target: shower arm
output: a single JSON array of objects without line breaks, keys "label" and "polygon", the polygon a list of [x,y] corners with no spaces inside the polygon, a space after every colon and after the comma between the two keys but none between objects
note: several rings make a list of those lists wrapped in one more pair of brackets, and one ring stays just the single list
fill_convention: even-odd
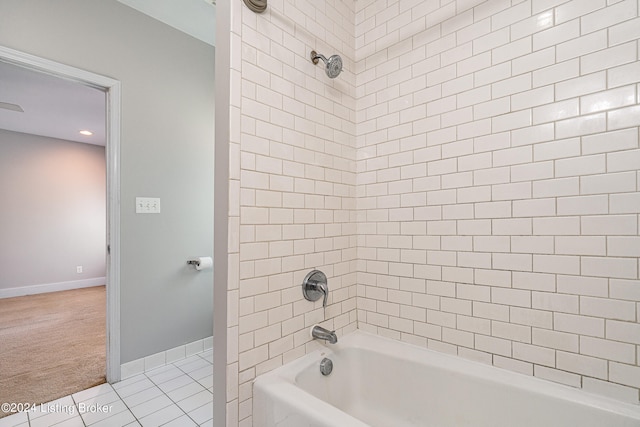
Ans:
[{"label": "shower arm", "polygon": [[320,54],[319,54],[314,50],[312,50],[310,54],[311,61],[315,64],[318,64],[318,60],[321,59],[322,59],[325,64],[327,63],[327,59],[324,55]]}]

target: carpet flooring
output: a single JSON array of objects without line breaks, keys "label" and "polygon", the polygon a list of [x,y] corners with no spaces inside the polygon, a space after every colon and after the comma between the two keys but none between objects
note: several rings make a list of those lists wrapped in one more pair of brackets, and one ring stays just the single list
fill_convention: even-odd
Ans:
[{"label": "carpet flooring", "polygon": [[[44,403],[105,382],[106,362],[106,299],[105,286],[87,288],[12,298],[0,299],[0,403]],[[0,410],[0,418],[9,414]]]}]

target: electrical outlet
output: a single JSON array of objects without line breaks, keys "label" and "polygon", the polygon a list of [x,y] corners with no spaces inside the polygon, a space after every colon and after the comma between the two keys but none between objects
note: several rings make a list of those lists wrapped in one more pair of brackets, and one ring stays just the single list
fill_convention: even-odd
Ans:
[{"label": "electrical outlet", "polygon": [[77,273],[80,274],[83,272],[83,267],[81,266],[77,266],[76,269]]},{"label": "electrical outlet", "polygon": [[160,198],[136,197],[136,213],[160,213]]}]

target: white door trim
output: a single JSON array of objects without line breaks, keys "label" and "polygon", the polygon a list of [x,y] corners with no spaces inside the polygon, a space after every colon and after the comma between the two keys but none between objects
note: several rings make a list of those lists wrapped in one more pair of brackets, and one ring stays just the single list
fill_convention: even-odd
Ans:
[{"label": "white door trim", "polygon": [[106,135],[107,233],[106,240],[108,247],[106,281],[107,302],[106,335],[107,339],[106,352],[106,378],[109,383],[120,381],[120,152],[121,90],[119,81],[100,75],[32,55],[2,46],[0,46],[0,60],[101,89],[105,91],[107,100],[106,111],[107,131]]}]

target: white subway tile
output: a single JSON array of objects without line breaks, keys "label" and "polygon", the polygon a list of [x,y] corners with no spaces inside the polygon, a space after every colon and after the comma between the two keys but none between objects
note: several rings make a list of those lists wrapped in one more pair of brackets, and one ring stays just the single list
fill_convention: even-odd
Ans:
[{"label": "white subway tile", "polygon": [[[554,98],[554,85],[549,85],[543,87],[520,93],[511,96],[511,106],[512,110],[519,110],[553,102]],[[536,121],[536,111],[534,108],[534,124]]]},{"label": "white subway tile", "polygon": [[560,100],[570,98],[604,90],[607,88],[606,71],[597,72],[561,82],[555,84],[555,94],[557,99]]},{"label": "white subway tile", "polygon": [[580,33],[579,24],[579,20],[570,20],[572,21],[562,23],[556,22],[556,25],[548,29],[538,32],[533,35],[533,47],[534,51],[546,48],[574,38],[578,37]]},{"label": "white subway tile", "polygon": [[578,296],[561,294],[546,292],[532,292],[532,308],[547,310],[555,312],[561,312],[577,314],[578,312]]},{"label": "white subway tile", "polygon": [[476,87],[485,85],[499,81],[502,81],[509,78],[511,75],[511,65],[508,61],[491,67],[474,72],[474,81]]},{"label": "white subway tile", "polygon": [[580,217],[551,217],[549,218],[533,218],[533,235],[580,235]]},{"label": "white subway tile", "polygon": [[554,255],[539,255],[533,254],[533,271],[537,272],[567,274],[580,274],[580,257],[576,256]]},{"label": "white subway tile", "polygon": [[628,279],[636,279],[638,276],[638,268],[637,259],[631,258],[597,257],[582,257],[581,262],[581,273],[588,276],[605,277]]},{"label": "white subway tile", "polygon": [[530,73],[526,73],[514,77],[502,79],[494,82],[491,86],[492,98],[497,98],[525,91],[532,88],[531,76]]},{"label": "white subway tile", "polygon": [[517,359],[527,361],[538,365],[551,366],[555,366],[556,352],[551,349],[539,346],[515,342],[513,344],[513,357]]},{"label": "white subway tile", "polygon": [[525,235],[530,235],[532,232],[532,220],[528,218],[509,218],[507,219],[496,219],[492,220],[492,233],[494,236],[501,235],[516,235],[520,236]]},{"label": "white subway tile", "polygon": [[533,87],[538,87],[571,79],[580,76],[580,62],[578,58],[559,63],[534,71],[532,75],[533,83]]},{"label": "white subway tile", "polygon": [[553,329],[559,331],[582,335],[594,336],[604,338],[605,324],[605,319],[562,313],[553,313]]},{"label": "white subway tile", "polygon": [[579,193],[579,178],[575,177],[563,178],[546,180],[536,181],[533,182],[533,197],[537,198],[544,197],[551,197],[575,195]]},{"label": "white subway tile", "polygon": [[638,227],[635,215],[609,215],[605,216],[589,216],[581,218],[581,226],[582,234],[587,235],[636,235],[638,231]]},{"label": "white subway tile", "polygon": [[539,161],[555,159],[567,157],[574,157],[580,155],[580,140],[577,138],[573,138],[569,139],[557,140],[550,142],[542,143],[534,145],[534,161],[538,162]]},{"label": "white subway tile", "polygon": [[609,88],[621,86],[632,83],[637,83],[640,79],[640,61],[636,61],[629,64],[607,69],[607,83]]},{"label": "white subway tile", "polygon": [[608,211],[608,199],[606,195],[600,195],[596,196],[587,196],[567,197],[557,198],[557,211],[558,215],[585,215],[606,214]]},{"label": "white subway tile", "polygon": [[[587,96],[581,97],[580,110],[582,114],[591,113],[625,106],[635,104],[636,100],[636,93],[635,86],[631,85]],[[620,120],[624,121],[624,111],[613,115],[613,120]],[[609,123],[609,126],[616,127],[625,127],[615,123]]]},{"label": "white subway tile", "polygon": [[582,376],[564,371],[546,367],[545,366],[535,365],[534,368],[534,376],[539,378],[558,383],[567,385],[573,387],[579,388],[582,383]]},{"label": "white subway tile", "polygon": [[556,23],[565,22],[602,8],[606,7],[606,0],[583,0],[576,2],[569,2],[559,6],[556,8],[555,13]]},{"label": "white subway tile", "polygon": [[555,275],[551,274],[522,272],[513,272],[513,288],[534,290],[552,292],[554,292],[556,287],[555,282]]},{"label": "white subway tile", "polygon": [[511,25],[511,35],[512,39],[518,39],[543,30],[552,26],[553,24],[553,11],[546,11],[518,22]]},{"label": "white subway tile", "polygon": [[608,125],[607,126],[608,130],[618,129],[633,126],[640,126],[640,105],[633,106],[610,111],[607,114]]},{"label": "white subway tile", "polygon": [[613,298],[619,299],[636,301],[640,301],[640,289],[639,282],[635,280],[630,280],[610,279],[610,297]]},{"label": "white subway tile", "polygon": [[567,138],[575,136],[591,134],[604,131],[607,126],[607,121],[604,113],[595,114],[580,116],[576,118],[564,120],[556,122],[556,138]]},{"label": "white subway tile", "polygon": [[640,344],[640,324],[633,322],[610,320],[606,320],[606,339],[617,341],[634,344]]},{"label": "white subway tile", "polygon": [[584,337],[580,337],[580,353],[585,355],[626,363],[634,364],[636,359],[636,350],[634,345],[622,343],[596,338],[582,336]]},{"label": "white subway tile", "polygon": [[567,100],[538,107],[533,109],[533,123],[534,125],[547,122],[560,120],[577,116],[579,113],[579,103],[577,98]]},{"label": "white subway tile", "polygon": [[607,297],[609,293],[607,279],[603,278],[588,277],[582,276],[571,276],[557,275],[557,286],[558,292],[570,294],[603,297]]},{"label": "white subway tile", "polygon": [[640,212],[640,193],[629,193],[625,194],[614,194],[610,195],[610,209],[611,213],[636,213]]},{"label": "white subway tile", "polygon": [[474,151],[477,153],[496,150],[498,149],[510,147],[510,132],[502,132],[498,133],[480,137],[474,138]]},{"label": "white subway tile", "polygon": [[607,47],[607,30],[600,30],[565,42],[557,45],[556,48],[556,61],[560,62],[577,57],[581,56],[603,49]]},{"label": "white subway tile", "polygon": [[608,169],[605,164],[605,159],[604,155],[593,155],[591,156],[584,156],[558,160],[555,163],[555,176],[559,177],[604,173]]},{"label": "white subway tile", "polygon": [[555,199],[551,198],[546,199],[520,200],[512,203],[513,217],[539,217],[554,216],[556,213],[556,204]]},{"label": "white subway tile", "polygon": [[609,48],[580,57],[580,69],[582,75],[605,69],[612,68],[616,66],[632,62],[636,59],[637,54],[635,42],[628,43]]},{"label": "white subway tile", "polygon": [[532,343],[538,346],[567,351],[577,353],[579,348],[579,339],[578,335],[544,329],[534,328],[532,330]]},{"label": "white subway tile", "polygon": [[556,355],[556,368],[601,379],[607,379],[607,363],[605,360],[561,351],[558,351]]},{"label": "white subway tile", "polygon": [[546,123],[548,124],[537,125],[511,131],[512,146],[518,146],[531,144],[553,140],[554,138],[554,129],[555,127],[553,123]]},{"label": "white subway tile", "polygon": [[638,133],[636,129],[626,129],[617,131],[601,133],[583,137],[582,140],[582,154],[591,154],[638,148]]},{"label": "white subway tile", "polygon": [[595,236],[591,237],[585,236],[576,237],[572,236],[559,236],[555,238],[555,250],[557,254],[582,255],[605,255],[607,250],[607,240],[602,236]]},{"label": "white subway tile", "polygon": [[581,190],[581,194],[591,194],[612,193],[631,192],[636,191],[635,172],[620,172],[618,173],[613,173],[597,175],[584,176],[580,178]]},{"label": "white subway tile", "polygon": [[552,313],[547,311],[528,309],[529,308],[510,307],[510,321],[513,323],[549,329],[552,327],[553,319]]},{"label": "white subway tile", "polygon": [[509,28],[508,27],[495,31],[493,31],[485,35],[479,36],[473,39],[473,51],[474,55],[490,50],[498,46],[504,45],[509,42]]},{"label": "white subway tile", "polygon": [[508,357],[512,357],[511,350],[512,342],[509,340],[492,337],[478,334],[475,338],[475,348],[479,350]]},{"label": "white subway tile", "polygon": [[640,367],[624,364],[613,362],[609,362],[609,375],[608,379],[613,382],[633,387],[640,388]]},{"label": "white subway tile", "polygon": [[[492,254],[493,268],[504,270],[521,271],[532,271],[532,259],[530,254],[495,253]],[[530,304],[525,305],[530,307]]]},{"label": "white subway tile", "polygon": [[523,110],[518,112],[510,113],[498,116],[492,118],[492,128],[494,132],[500,132],[524,127],[532,125],[532,116],[530,110]]},{"label": "white subway tile", "polygon": [[640,257],[640,237],[622,236],[611,237],[607,237],[607,254],[611,256],[621,256]]},{"label": "white subway tile", "polygon": [[637,3],[632,0],[624,0],[616,4],[581,17],[581,30],[583,34],[612,26],[628,19],[633,16],[637,16]]}]

